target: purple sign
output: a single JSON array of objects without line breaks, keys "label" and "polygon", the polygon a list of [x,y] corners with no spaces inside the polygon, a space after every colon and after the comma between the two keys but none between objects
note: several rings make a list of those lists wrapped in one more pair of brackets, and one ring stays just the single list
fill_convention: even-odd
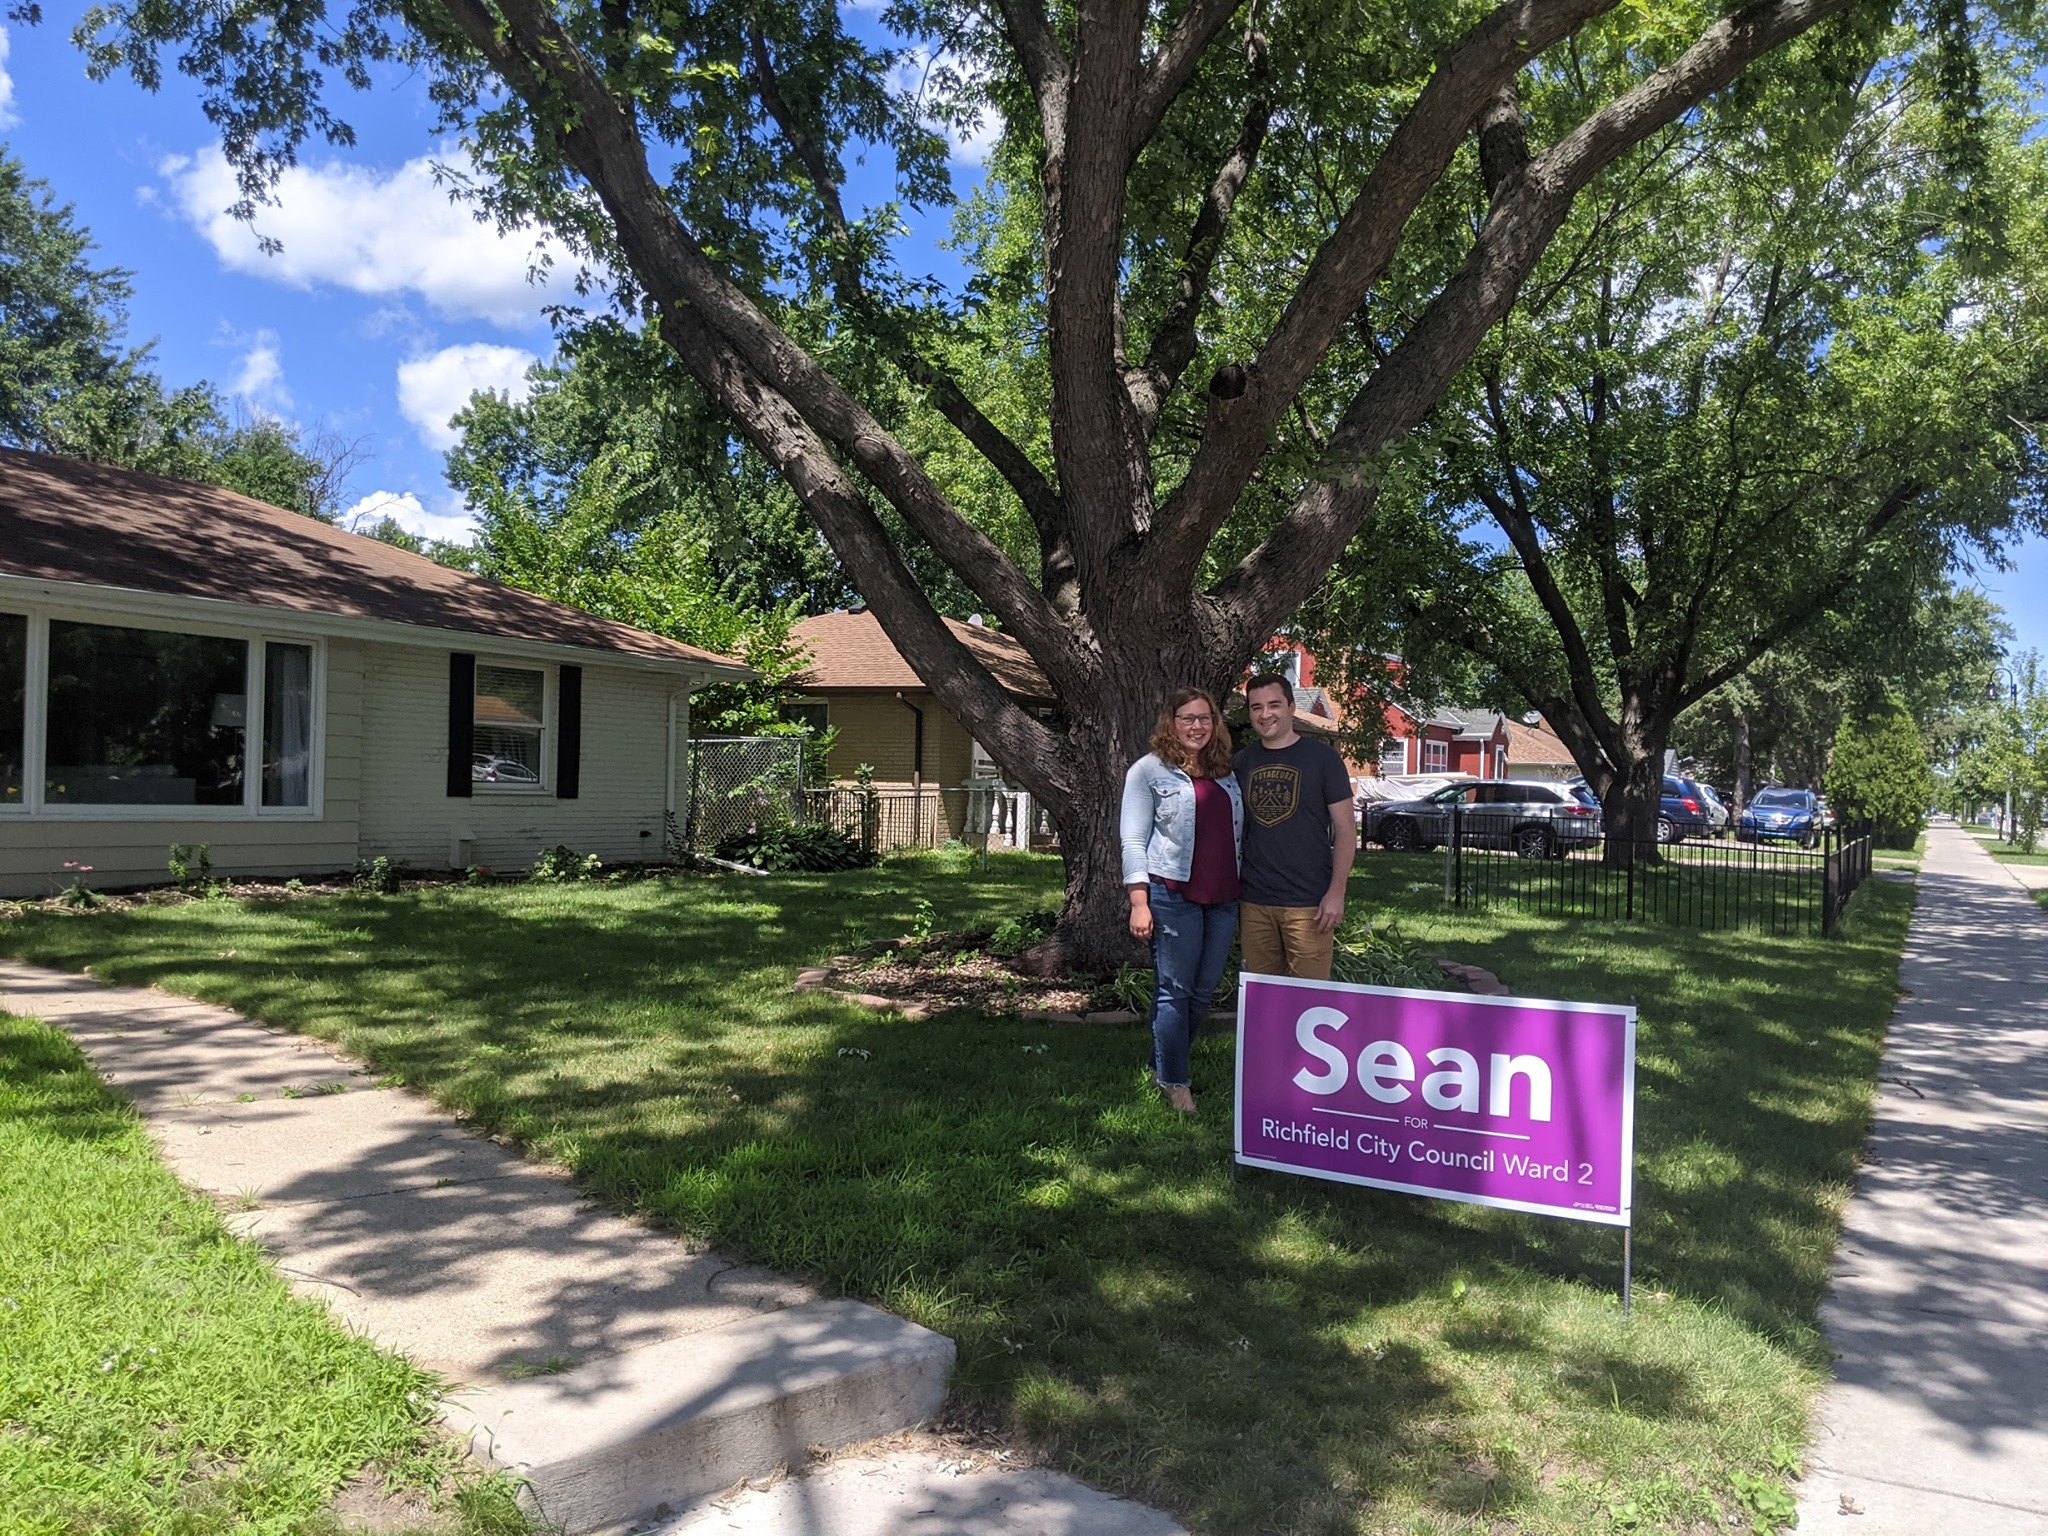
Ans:
[{"label": "purple sign", "polygon": [[1247,975],[1240,985],[1236,1099],[1236,1159],[1251,1166],[1421,1195],[1620,1226],[1631,1223],[1635,1009],[1627,1007],[1418,991]]}]

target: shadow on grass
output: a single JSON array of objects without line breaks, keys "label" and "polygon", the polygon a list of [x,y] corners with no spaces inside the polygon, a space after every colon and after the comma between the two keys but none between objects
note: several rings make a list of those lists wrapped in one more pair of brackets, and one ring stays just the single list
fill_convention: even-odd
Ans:
[{"label": "shadow on grass", "polygon": [[1146,1093],[1144,1030],[1031,1024],[959,1014],[913,1023],[786,990],[794,967],[905,928],[920,896],[936,903],[939,927],[989,923],[1057,895],[1051,860],[901,860],[858,875],[412,893],[274,904],[199,903],[83,919],[40,913],[0,928],[0,945],[27,958],[206,998],[345,1045],[385,1072],[573,1167],[593,1191],[760,1261],[884,1303],[959,1340],[958,1394],[997,1407],[1081,1476],[1172,1506],[1203,1531],[1319,1530],[1507,1512],[1530,1530],[1578,1530],[1588,1508],[1554,1474],[1584,1468],[1588,1487],[1671,1475],[1694,1499],[1731,1464],[1763,1471],[1770,1443],[1801,1436],[1806,1390],[1827,1357],[1814,1317],[1864,1128],[1911,890],[1871,885],[1833,941],[1443,911],[1425,859],[1366,858],[1353,894],[1438,950],[1491,967],[1519,994],[1639,1004],[1637,1279],[1677,1300],[1618,1323],[1619,1237],[1613,1230],[1229,1169],[1230,1039],[1199,1042],[1193,1077],[1204,1115],[1181,1122]]}]

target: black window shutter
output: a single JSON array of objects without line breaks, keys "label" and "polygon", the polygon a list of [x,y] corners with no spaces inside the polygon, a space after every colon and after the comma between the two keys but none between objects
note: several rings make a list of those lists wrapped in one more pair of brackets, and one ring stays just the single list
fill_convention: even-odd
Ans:
[{"label": "black window shutter", "polygon": [[449,663],[448,739],[446,792],[449,797],[468,798],[472,796],[472,760],[474,752],[474,707],[476,658],[473,653],[450,653]]},{"label": "black window shutter", "polygon": [[557,738],[556,793],[557,799],[577,799],[580,791],[580,760],[582,672],[581,667],[564,665],[559,669]]}]

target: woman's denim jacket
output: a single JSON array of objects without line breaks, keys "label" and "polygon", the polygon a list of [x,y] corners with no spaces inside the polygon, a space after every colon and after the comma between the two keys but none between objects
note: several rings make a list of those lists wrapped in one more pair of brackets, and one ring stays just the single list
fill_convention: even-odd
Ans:
[{"label": "woman's denim jacket", "polygon": [[[1122,876],[1125,886],[1145,884],[1149,877],[1186,881],[1191,871],[1195,832],[1195,786],[1189,773],[1165,765],[1155,754],[1146,754],[1127,771],[1121,809]],[[1232,812],[1234,864],[1241,850],[1243,830],[1242,794],[1234,775],[1226,774],[1218,781],[1229,796]]]}]

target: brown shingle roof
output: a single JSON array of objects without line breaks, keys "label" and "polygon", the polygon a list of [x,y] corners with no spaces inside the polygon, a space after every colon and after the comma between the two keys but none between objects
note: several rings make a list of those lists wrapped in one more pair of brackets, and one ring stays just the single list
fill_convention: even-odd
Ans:
[{"label": "brown shingle roof", "polygon": [[[809,649],[810,664],[802,685],[816,689],[837,689],[925,691],[926,686],[887,637],[874,613],[860,611],[831,613],[803,619],[794,626],[792,635]],[[1023,699],[1048,703],[1054,698],[1049,683],[1020,642],[1002,633],[948,619],[946,624],[1009,693]]]},{"label": "brown shingle roof", "polygon": [[479,636],[626,654],[656,660],[739,670],[741,662],[589,614],[220,488],[204,486],[38,454],[0,449],[0,572],[34,579],[222,601],[268,610],[358,618]]},{"label": "brown shingle roof", "polygon": [[1508,763],[1513,764],[1534,764],[1576,767],[1576,763],[1568,747],[1546,726],[1531,726],[1509,719]]}]

